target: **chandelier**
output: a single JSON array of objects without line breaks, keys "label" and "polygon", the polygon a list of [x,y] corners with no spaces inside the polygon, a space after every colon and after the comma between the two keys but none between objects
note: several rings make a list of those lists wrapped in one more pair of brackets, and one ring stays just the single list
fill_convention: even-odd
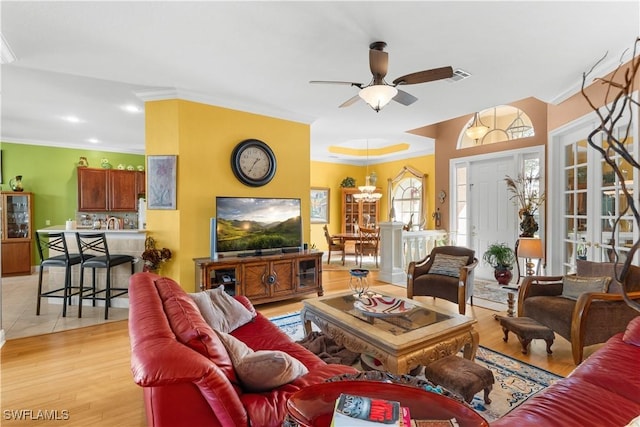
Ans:
[{"label": "chandelier", "polygon": [[365,186],[358,186],[360,193],[353,194],[354,199],[358,201],[369,202],[374,202],[378,200],[382,197],[381,193],[376,192],[376,186],[371,184],[371,178],[369,174],[368,168],[369,164],[369,150],[368,141],[367,139],[366,163],[366,167]]},{"label": "chandelier", "polygon": [[488,133],[489,129],[486,125],[484,125],[480,119],[478,111],[474,114],[474,119],[465,132],[468,137],[476,141],[476,143],[481,139]]}]

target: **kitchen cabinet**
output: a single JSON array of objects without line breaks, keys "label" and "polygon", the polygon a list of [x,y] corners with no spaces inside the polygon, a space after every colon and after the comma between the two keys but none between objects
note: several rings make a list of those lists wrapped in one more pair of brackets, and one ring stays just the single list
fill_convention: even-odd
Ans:
[{"label": "kitchen cabinet", "polygon": [[322,264],[322,252],[301,251],[303,252],[276,255],[249,257],[227,257],[216,260],[208,258],[195,258],[196,276],[196,283],[201,291],[224,285],[227,292],[232,295],[243,295],[250,299],[253,304],[258,304],[293,298],[304,294],[315,293],[319,296],[323,295],[321,268]]},{"label": "kitchen cabinet", "polygon": [[136,173],[135,171],[136,177],[136,196],[138,199],[140,195],[146,194],[146,175],[144,171],[137,171]]},{"label": "kitchen cabinet", "polygon": [[2,277],[6,276],[27,275],[31,274],[32,258],[33,230],[32,217],[33,219],[32,193],[24,192],[2,192],[2,237],[1,241],[2,247]]},{"label": "kitchen cabinet", "polygon": [[78,211],[85,212],[96,212],[117,211],[130,212],[137,211],[138,197],[145,185],[145,173],[138,171],[88,168],[78,168]]},{"label": "kitchen cabinet", "polygon": [[[379,201],[358,201],[353,195],[361,191],[357,188],[342,188],[342,233],[356,233],[357,229],[355,225],[371,228],[377,227],[379,222]],[[375,190],[380,193],[380,188]]]}]

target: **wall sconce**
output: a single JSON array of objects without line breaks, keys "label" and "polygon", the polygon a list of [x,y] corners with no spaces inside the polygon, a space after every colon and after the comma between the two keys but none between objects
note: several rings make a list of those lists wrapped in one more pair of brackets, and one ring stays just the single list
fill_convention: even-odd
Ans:
[{"label": "wall sconce", "polygon": [[446,198],[446,192],[443,190],[442,189],[439,193],[438,197],[441,204],[443,204]]}]

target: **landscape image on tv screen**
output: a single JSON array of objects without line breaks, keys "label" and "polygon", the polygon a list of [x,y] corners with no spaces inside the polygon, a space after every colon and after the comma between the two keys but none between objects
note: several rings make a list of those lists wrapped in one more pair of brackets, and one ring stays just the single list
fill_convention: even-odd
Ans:
[{"label": "landscape image on tv screen", "polygon": [[279,248],[300,247],[302,239],[301,216],[301,204],[299,199],[249,198],[225,197],[216,197],[217,231],[217,252],[232,252],[255,251]]}]

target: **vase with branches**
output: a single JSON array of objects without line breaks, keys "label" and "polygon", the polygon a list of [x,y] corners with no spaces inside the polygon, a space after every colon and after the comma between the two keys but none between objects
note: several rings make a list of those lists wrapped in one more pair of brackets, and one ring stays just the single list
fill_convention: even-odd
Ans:
[{"label": "vase with branches", "polygon": [[620,198],[626,202],[626,208],[619,213],[613,224],[610,241],[615,267],[616,280],[622,284],[622,294],[626,304],[640,312],[640,301],[629,296],[633,284],[628,279],[633,261],[640,245],[640,239],[636,239],[624,257],[624,261],[620,261],[619,249],[615,246],[615,237],[620,225],[621,218],[631,212],[636,224],[640,224],[640,213],[637,202],[634,198],[632,183],[628,183],[624,164],[630,165],[633,169],[640,170],[640,163],[634,156],[634,147],[637,142],[633,122],[640,118],[632,116],[640,105],[634,97],[636,92],[635,83],[639,77],[640,61],[638,54],[640,47],[640,36],[634,43],[632,59],[626,67],[623,63],[610,74],[610,78],[598,78],[594,80],[605,86],[603,106],[598,107],[586,89],[587,81],[595,68],[604,61],[606,55],[594,64],[592,68],[583,74],[581,93],[599,121],[595,128],[587,137],[588,145],[599,153],[606,164],[610,167],[619,183],[622,194]]},{"label": "vase with branches", "polygon": [[524,174],[519,174],[515,179],[507,175],[505,179],[508,191],[512,194],[510,198],[519,208],[518,215],[521,221],[520,226],[521,233],[519,237],[533,237],[538,230],[538,225],[535,219],[535,215],[538,211],[545,200],[545,193],[539,189],[540,177],[531,172]]}]

